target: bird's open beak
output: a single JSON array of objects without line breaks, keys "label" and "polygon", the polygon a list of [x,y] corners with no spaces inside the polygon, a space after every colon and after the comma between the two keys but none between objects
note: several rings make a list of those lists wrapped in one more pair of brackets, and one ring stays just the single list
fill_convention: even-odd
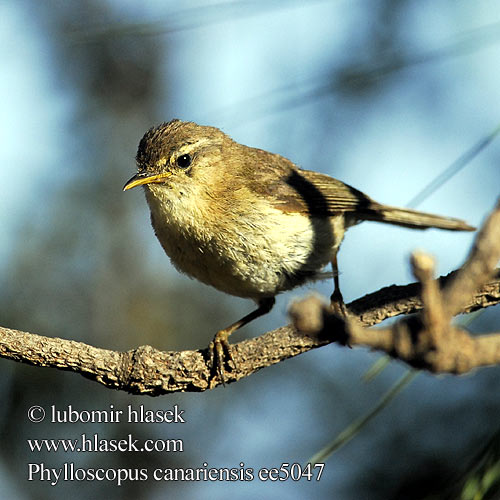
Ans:
[{"label": "bird's open beak", "polygon": [[126,183],[123,188],[123,191],[125,191],[140,185],[143,185],[153,183],[161,183],[167,178],[171,175],[171,172],[163,172],[165,173],[156,174],[152,175],[147,173],[139,173],[135,175],[130,179]]}]

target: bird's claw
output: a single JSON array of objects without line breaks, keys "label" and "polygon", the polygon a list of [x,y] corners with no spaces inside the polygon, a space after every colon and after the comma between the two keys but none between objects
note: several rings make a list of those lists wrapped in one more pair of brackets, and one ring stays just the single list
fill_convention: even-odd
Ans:
[{"label": "bird's claw", "polygon": [[213,341],[209,345],[209,353],[211,364],[212,375],[211,380],[211,387],[213,387],[218,378],[225,387],[226,378],[225,373],[225,367],[228,367],[232,370],[237,368],[236,363],[233,357],[231,347],[228,341],[229,332],[225,330],[220,330],[214,337]]}]

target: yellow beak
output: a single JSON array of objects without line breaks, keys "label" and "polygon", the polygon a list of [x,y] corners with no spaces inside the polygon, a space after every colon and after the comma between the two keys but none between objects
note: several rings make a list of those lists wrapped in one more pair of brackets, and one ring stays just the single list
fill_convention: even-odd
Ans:
[{"label": "yellow beak", "polygon": [[126,183],[123,188],[123,191],[125,191],[140,185],[143,185],[153,183],[161,183],[167,178],[171,175],[171,172],[163,172],[165,173],[156,174],[152,175],[144,173],[139,173],[135,175],[130,179]]}]

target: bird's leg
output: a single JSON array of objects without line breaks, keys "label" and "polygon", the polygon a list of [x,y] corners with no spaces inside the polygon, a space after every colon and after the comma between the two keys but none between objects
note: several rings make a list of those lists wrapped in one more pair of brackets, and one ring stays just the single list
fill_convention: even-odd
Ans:
[{"label": "bird's leg", "polygon": [[337,258],[337,251],[335,254],[331,262],[333,274],[334,284],[334,290],[330,298],[331,302],[331,308],[334,313],[340,316],[346,317],[348,313],[343,298],[342,294],[340,290],[339,279],[338,263]]},{"label": "bird's leg", "polygon": [[214,375],[218,375],[223,384],[225,383],[225,372],[224,367],[225,363],[231,361],[234,367],[237,368],[236,364],[233,358],[230,345],[227,337],[237,330],[255,319],[270,312],[275,303],[275,297],[270,297],[259,300],[258,304],[258,308],[234,323],[228,327],[217,332],[213,340],[209,346],[209,351],[212,362],[212,368]]}]

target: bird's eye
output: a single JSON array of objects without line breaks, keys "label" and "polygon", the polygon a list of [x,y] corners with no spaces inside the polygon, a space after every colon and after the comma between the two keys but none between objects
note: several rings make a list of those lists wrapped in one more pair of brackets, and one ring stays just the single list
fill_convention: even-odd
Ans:
[{"label": "bird's eye", "polygon": [[179,156],[176,161],[176,162],[179,167],[184,169],[190,166],[192,159],[190,155],[189,154],[186,154]]}]

